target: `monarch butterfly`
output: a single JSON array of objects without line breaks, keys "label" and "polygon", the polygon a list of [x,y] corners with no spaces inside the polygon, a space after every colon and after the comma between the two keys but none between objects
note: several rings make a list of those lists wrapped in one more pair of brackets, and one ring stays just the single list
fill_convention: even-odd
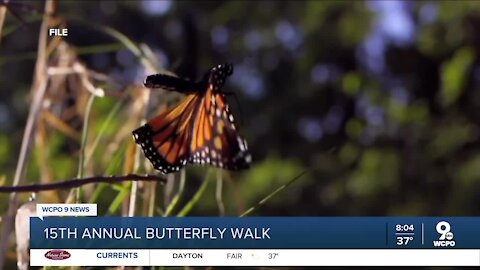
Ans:
[{"label": "monarch butterfly", "polygon": [[234,118],[229,109],[224,92],[220,91],[227,77],[233,73],[233,67],[230,63],[212,67],[199,82],[195,82],[161,74],[149,75],[143,84],[148,88],[161,88],[186,94],[185,99],[175,106],[150,120],[144,125],[132,132],[135,142],[141,146],[145,155],[157,170],[165,174],[178,171],[188,163],[213,166],[230,170],[247,169],[251,161],[251,156],[248,150],[247,143],[238,133]]}]

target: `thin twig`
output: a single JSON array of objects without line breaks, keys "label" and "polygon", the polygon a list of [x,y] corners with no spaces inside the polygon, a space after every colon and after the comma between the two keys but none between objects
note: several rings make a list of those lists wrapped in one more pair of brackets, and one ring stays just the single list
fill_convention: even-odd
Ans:
[{"label": "thin twig", "polygon": [[96,183],[107,183],[112,184],[125,181],[152,181],[159,182],[165,185],[166,181],[165,176],[157,175],[143,175],[130,174],[122,176],[101,176],[85,178],[77,179],[72,179],[59,182],[44,184],[38,184],[15,186],[0,186],[0,193],[23,192],[37,192],[51,190],[69,189],[82,186],[87,184]]}]

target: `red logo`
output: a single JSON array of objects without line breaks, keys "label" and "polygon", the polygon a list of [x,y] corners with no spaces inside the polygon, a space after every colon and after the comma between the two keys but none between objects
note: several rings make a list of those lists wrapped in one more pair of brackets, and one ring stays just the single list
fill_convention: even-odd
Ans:
[{"label": "red logo", "polygon": [[54,260],[63,260],[67,259],[71,257],[71,255],[68,251],[62,250],[50,250],[44,255],[47,259]]}]

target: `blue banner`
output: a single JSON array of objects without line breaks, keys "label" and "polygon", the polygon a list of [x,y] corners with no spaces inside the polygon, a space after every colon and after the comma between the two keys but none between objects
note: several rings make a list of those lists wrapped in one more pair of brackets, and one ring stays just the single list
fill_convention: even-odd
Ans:
[{"label": "blue banner", "polygon": [[42,220],[33,216],[30,221],[30,249],[65,249],[69,248],[84,249],[206,249],[210,248],[223,249],[246,249],[250,248],[261,249],[355,249],[420,248],[430,249],[443,248],[480,249],[480,218],[474,217],[296,217],[249,217],[245,218],[227,217],[187,217],[183,218],[111,217],[47,217]]}]

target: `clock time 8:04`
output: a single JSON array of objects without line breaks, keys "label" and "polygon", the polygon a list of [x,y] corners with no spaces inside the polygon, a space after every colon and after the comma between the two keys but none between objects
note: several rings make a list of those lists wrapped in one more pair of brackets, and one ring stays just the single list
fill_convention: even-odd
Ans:
[{"label": "clock time 8:04", "polygon": [[395,226],[395,230],[398,232],[414,232],[414,225],[412,224],[398,224]]}]

